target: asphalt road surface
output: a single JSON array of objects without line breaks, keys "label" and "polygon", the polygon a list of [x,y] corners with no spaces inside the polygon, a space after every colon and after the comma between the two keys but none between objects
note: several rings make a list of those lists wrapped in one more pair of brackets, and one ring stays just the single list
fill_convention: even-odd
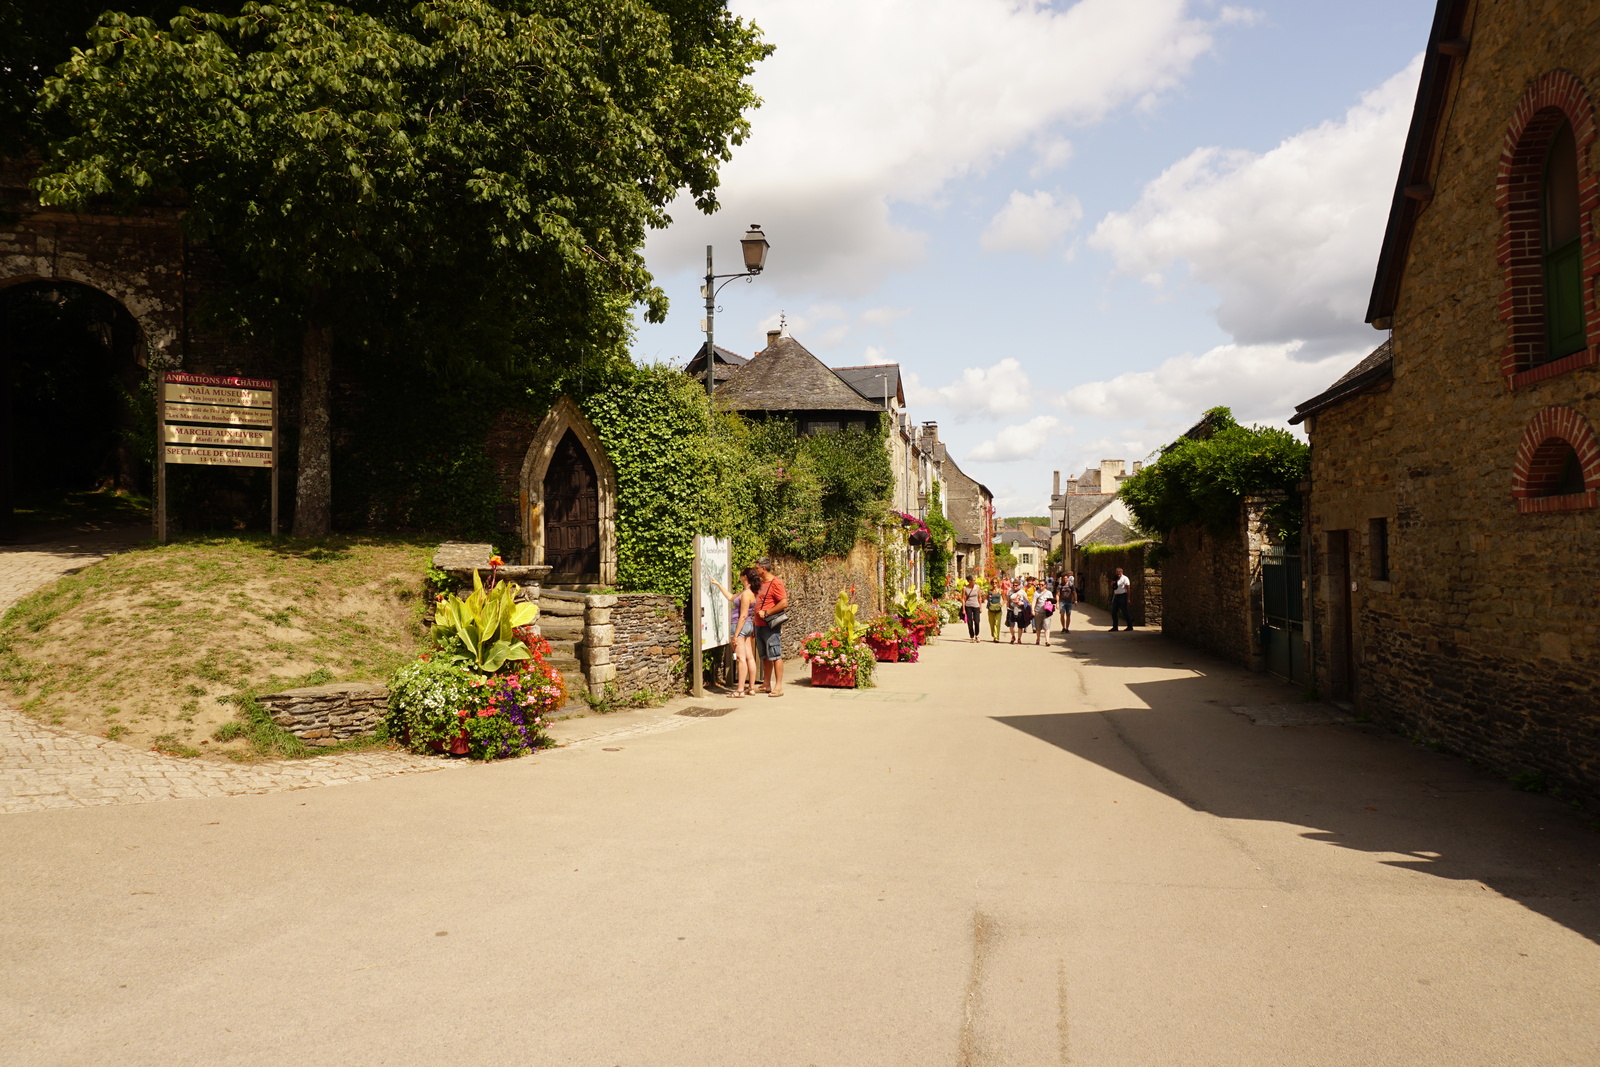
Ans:
[{"label": "asphalt road surface", "polygon": [[1082,633],[1048,648],[966,644],[955,626],[916,663],[882,668],[878,689],[847,693],[792,685],[786,698],[699,701],[728,715],[690,719],[657,712],[618,719],[610,735],[514,762],[304,791],[0,816],[0,1064],[514,1064],[587,1066],[1092,1065],[1100,1067],[1600,1064],[1600,834],[1554,798],[1520,793],[1464,763],[1361,725],[1257,725],[1231,708],[1292,704],[1298,693],[1147,634]]}]

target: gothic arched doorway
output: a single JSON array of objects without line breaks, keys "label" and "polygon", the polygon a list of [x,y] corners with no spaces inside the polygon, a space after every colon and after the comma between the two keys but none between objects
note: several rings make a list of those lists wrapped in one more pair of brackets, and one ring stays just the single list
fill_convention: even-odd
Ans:
[{"label": "gothic arched doorway", "polygon": [[525,458],[522,475],[523,509],[523,534],[527,547],[526,562],[553,568],[546,580],[551,585],[612,585],[617,580],[616,523],[616,474],[594,427],[570,398],[562,397],[538,426]]},{"label": "gothic arched doorway", "polygon": [[545,563],[552,567],[552,575],[600,575],[599,526],[599,491],[597,475],[585,449],[572,430],[568,429],[557,446],[544,480]]}]

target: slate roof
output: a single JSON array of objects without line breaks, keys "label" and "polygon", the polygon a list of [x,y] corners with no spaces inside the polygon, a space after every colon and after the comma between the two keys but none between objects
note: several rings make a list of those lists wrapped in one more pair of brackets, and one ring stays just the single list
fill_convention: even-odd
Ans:
[{"label": "slate roof", "polygon": [[1109,518],[1091,533],[1078,540],[1078,544],[1092,544],[1113,545],[1126,544],[1142,539],[1137,533],[1115,518]]},{"label": "slate roof", "polygon": [[747,362],[715,395],[717,406],[725,410],[774,412],[795,411],[881,411],[881,404],[871,403],[793,338],[784,336],[777,339]]},{"label": "slate roof", "polygon": [[1067,529],[1073,530],[1116,497],[1116,494],[1066,494],[1061,497],[1066,507],[1065,521]]},{"label": "slate roof", "polygon": [[[1444,114],[1453,73],[1466,61],[1467,44],[1461,34],[1470,0],[1438,0],[1423,63],[1419,85],[1365,321],[1369,322],[1393,316],[1403,271],[1417,218],[1432,195],[1434,152]],[[1449,53],[1440,48],[1441,43],[1450,45]]]},{"label": "slate roof", "polygon": [[862,366],[833,367],[834,372],[864,398],[882,407],[885,393],[901,406],[905,406],[905,401],[898,363]]},{"label": "slate roof", "polygon": [[1296,406],[1296,414],[1290,418],[1290,424],[1298,424],[1306,419],[1359,393],[1392,374],[1392,356],[1391,341],[1385,341],[1325,391]]},{"label": "slate roof", "polygon": [[[714,347],[716,352],[716,363],[713,369],[713,378],[715,383],[719,384],[731,379],[741,367],[748,363],[749,359],[719,345]],[[685,366],[684,371],[691,376],[703,381],[705,365],[704,359],[706,346],[702,343],[694,358]]]}]

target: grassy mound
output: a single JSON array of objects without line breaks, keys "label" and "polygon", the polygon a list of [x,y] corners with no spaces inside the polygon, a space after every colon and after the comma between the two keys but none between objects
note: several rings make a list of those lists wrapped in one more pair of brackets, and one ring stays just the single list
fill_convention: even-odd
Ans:
[{"label": "grassy mound", "polygon": [[381,681],[416,652],[425,635],[421,623],[421,587],[434,542],[384,538],[335,538],[314,543],[220,536],[130,550],[39,590],[16,604],[0,622],[0,685],[23,711],[40,720],[179,755],[216,752],[238,759],[303,754],[303,747],[265,720],[252,700],[256,694],[325,681]]}]

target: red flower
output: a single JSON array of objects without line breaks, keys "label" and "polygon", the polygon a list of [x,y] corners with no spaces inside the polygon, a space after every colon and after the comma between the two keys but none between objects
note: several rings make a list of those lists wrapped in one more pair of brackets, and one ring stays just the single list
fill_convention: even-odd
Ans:
[{"label": "red flower", "polygon": [[489,564],[491,568],[497,568],[503,565],[503,559],[498,555],[492,555],[489,560]]}]

